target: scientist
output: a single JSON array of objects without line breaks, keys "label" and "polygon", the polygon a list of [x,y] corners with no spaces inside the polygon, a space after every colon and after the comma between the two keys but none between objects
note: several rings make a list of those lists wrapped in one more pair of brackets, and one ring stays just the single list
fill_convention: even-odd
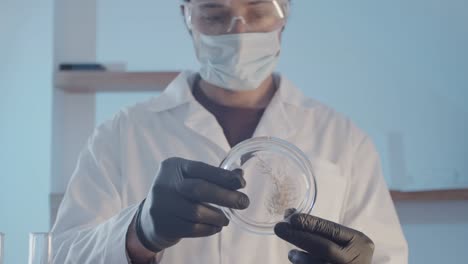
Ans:
[{"label": "scientist", "polygon": [[[306,97],[282,75],[273,73],[281,51],[281,37],[289,15],[290,4],[288,0],[192,0],[181,3],[183,16],[201,66],[199,72],[182,72],[160,96],[121,111],[114,119],[99,126],[80,155],[79,161],[64,197],[53,230],[53,247],[54,263],[166,263],[281,264],[289,261],[293,263],[407,264],[407,246],[390,196],[382,175],[378,155],[370,138],[346,118],[319,102]],[[299,147],[310,159],[316,171],[318,194],[312,215],[288,212],[288,220],[276,225],[272,237],[251,234],[232,224],[215,205],[242,210],[248,207],[251,198],[241,192],[248,182],[241,170],[227,171],[216,167],[232,147],[245,139],[259,136],[272,136],[286,140]]]}]

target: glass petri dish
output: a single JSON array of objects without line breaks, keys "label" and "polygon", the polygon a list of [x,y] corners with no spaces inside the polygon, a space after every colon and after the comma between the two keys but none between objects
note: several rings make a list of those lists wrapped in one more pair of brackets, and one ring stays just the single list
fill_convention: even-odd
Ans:
[{"label": "glass petri dish", "polygon": [[222,169],[231,170],[239,168],[244,171],[244,177],[247,183],[245,188],[241,190],[250,198],[250,206],[244,210],[238,210],[227,208],[221,208],[229,220],[246,230],[256,234],[269,235],[274,234],[274,225],[283,220],[285,211],[290,208],[295,208],[298,213],[310,213],[315,203],[317,188],[315,179],[310,161],[302,151],[292,144],[284,140],[272,137],[255,137],[242,142],[232,148],[220,165]]}]

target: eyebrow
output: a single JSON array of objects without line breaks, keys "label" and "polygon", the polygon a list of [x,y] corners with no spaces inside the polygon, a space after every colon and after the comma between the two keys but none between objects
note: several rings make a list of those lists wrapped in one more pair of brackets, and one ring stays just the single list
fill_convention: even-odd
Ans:
[{"label": "eyebrow", "polygon": [[272,3],[272,1],[260,0],[256,1],[251,1],[247,4],[251,5],[255,5],[268,3]]},{"label": "eyebrow", "polygon": [[214,9],[215,8],[223,8],[227,6],[217,3],[201,3],[200,6],[202,8]]}]

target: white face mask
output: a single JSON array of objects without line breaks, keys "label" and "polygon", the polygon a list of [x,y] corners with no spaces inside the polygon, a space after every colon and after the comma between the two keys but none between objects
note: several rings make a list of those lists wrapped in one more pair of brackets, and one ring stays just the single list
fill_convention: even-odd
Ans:
[{"label": "white face mask", "polygon": [[227,89],[237,91],[253,90],[259,87],[262,82],[274,71],[277,63],[281,47],[279,37],[280,30],[266,33],[249,33],[218,35],[204,35],[194,31],[194,42],[198,60],[201,64],[200,75],[206,81],[217,86]]}]

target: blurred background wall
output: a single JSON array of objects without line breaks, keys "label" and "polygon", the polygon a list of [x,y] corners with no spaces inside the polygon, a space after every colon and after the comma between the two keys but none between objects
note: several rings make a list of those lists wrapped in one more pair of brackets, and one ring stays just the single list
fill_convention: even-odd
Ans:
[{"label": "blurred background wall", "polygon": [[53,46],[53,0],[34,1],[18,0],[0,0],[0,7],[0,190],[0,232],[6,233],[6,246],[5,251],[7,264],[27,263],[28,247],[28,232],[49,230],[48,212],[49,208],[50,170],[52,96],[53,87],[52,76]]}]

